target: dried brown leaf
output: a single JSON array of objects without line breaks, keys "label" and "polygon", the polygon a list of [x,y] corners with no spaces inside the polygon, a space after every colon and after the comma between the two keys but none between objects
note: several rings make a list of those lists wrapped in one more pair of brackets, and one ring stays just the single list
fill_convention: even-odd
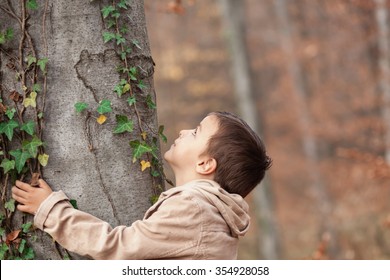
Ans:
[{"label": "dried brown leaf", "polygon": [[18,92],[14,90],[14,91],[11,92],[9,96],[11,100],[13,100],[15,102],[19,102],[21,100],[21,96]]},{"label": "dried brown leaf", "polygon": [[8,245],[12,242],[13,242],[18,238],[19,234],[21,231],[21,229],[17,230],[16,230],[9,233],[6,237],[6,244]]}]

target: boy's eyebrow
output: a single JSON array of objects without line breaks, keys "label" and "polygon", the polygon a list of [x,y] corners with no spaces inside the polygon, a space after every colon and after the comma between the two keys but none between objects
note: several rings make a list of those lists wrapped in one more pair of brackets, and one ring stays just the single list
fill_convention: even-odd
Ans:
[{"label": "boy's eyebrow", "polygon": [[201,124],[199,124],[197,128],[198,128],[198,132],[201,132]]}]

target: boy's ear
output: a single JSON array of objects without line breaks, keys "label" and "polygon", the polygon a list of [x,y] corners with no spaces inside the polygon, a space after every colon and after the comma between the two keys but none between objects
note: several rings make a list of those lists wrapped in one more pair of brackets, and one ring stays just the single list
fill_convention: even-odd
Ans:
[{"label": "boy's ear", "polygon": [[206,159],[199,160],[197,164],[196,169],[197,173],[201,174],[202,175],[209,175],[215,172],[215,171],[217,167],[217,163],[215,159],[213,158],[204,158]]}]

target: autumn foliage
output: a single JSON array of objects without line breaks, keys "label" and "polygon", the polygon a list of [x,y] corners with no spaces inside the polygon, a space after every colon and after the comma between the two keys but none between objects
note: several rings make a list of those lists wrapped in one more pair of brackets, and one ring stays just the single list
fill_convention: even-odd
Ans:
[{"label": "autumn foliage", "polygon": [[[390,148],[385,136],[389,128],[384,118],[383,112],[390,109],[390,105],[383,102],[383,93],[379,85],[383,76],[381,72],[380,27],[377,20],[378,2],[373,0],[332,1],[260,1],[248,0],[242,2],[245,7],[245,34],[254,87],[254,100],[261,118],[263,136],[274,162],[270,172],[276,217],[280,235],[281,259],[388,259],[390,255],[390,164],[385,156]],[[158,91],[159,120],[171,124],[167,128],[168,139],[174,139],[180,129],[190,127],[210,111],[221,110],[237,112],[238,108],[234,97],[230,66],[230,59],[222,17],[217,1],[174,1],[169,4],[159,4],[146,0],[148,23],[153,57],[156,63],[156,87]],[[241,241],[240,258],[261,258],[258,248],[262,227],[253,220],[251,233]],[[329,203],[327,213],[320,209],[324,199],[315,191],[311,170],[314,165],[318,173],[317,177]],[[292,52],[288,53],[282,42],[286,42],[281,27],[283,20],[288,22]],[[316,155],[311,160],[305,152],[304,141],[308,134],[313,140]],[[281,19],[275,3],[284,3],[287,12],[286,17]],[[168,6],[168,10],[183,15],[177,16],[162,11]],[[304,99],[297,98],[297,89],[304,93]],[[308,127],[302,125],[303,115],[306,119]],[[252,205],[253,217],[256,213],[256,205]],[[180,13],[182,5],[186,13]]]}]

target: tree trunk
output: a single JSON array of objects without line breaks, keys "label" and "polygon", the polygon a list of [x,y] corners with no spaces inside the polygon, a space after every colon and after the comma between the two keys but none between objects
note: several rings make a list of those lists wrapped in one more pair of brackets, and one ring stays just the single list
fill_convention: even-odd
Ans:
[{"label": "tree trunk", "polygon": [[[45,143],[45,153],[49,155],[49,164],[40,171],[44,178],[54,190],[62,189],[72,199],[77,200],[78,208],[109,222],[112,226],[129,225],[136,220],[142,218],[144,213],[151,205],[150,198],[163,189],[162,179],[151,176],[150,168],[142,172],[139,161],[132,163],[134,155],[128,142],[137,139],[142,142],[141,132],[148,139],[154,137],[158,138],[158,130],[156,110],[152,109],[155,98],[153,79],[154,64],[150,53],[144,11],[143,1],[128,1],[126,8],[120,9],[122,14],[117,23],[118,29],[111,33],[117,34],[120,28],[127,27],[127,31],[121,31],[127,45],[121,50],[122,45],[115,39],[107,43],[103,43],[102,32],[109,31],[108,20],[116,18],[109,16],[103,20],[102,11],[107,6],[114,5],[112,1],[47,1],[37,1],[38,5],[37,9],[29,9],[25,1],[7,0],[0,0],[1,27],[11,24],[14,30],[14,39],[0,47],[2,98],[7,99],[10,92],[15,90],[27,98],[31,85],[26,81],[27,90],[23,90],[22,79],[15,80],[15,71],[6,66],[15,57],[15,69],[20,72],[22,66],[18,62],[21,54],[25,69],[28,58],[35,51],[35,58],[48,57],[47,76],[39,75],[42,89],[38,93],[37,102],[43,105],[36,109],[43,111],[43,118],[38,121],[42,128],[42,139]],[[48,235],[41,232],[35,232],[38,238],[30,242],[35,251],[36,259],[56,259],[64,257],[64,251],[56,246]],[[135,80],[129,89],[121,91],[125,95],[120,98],[113,90],[125,77],[116,70],[118,66],[123,65],[124,61],[119,54],[128,47],[126,62],[128,68],[136,67]],[[135,125],[131,133],[112,133],[117,124],[116,115],[126,116]],[[103,113],[107,118],[105,123],[99,125],[97,108],[103,99],[111,100],[112,113]],[[20,223],[27,220],[17,211],[13,219],[12,229],[20,228]],[[76,113],[74,105],[78,102],[88,103],[88,112]],[[22,15],[24,10],[28,13],[25,35],[21,36]],[[130,97],[129,92],[137,99],[135,105],[129,105],[126,99]],[[27,116],[33,114],[32,107],[27,107],[24,112]],[[142,160],[151,161],[150,155],[143,155]],[[44,90],[46,93],[45,103],[42,103]],[[5,196],[10,197],[10,186]],[[134,86],[142,80],[143,86]],[[157,143],[156,156],[160,157]],[[30,69],[36,64],[32,63]]]},{"label": "tree trunk", "polygon": [[309,108],[307,102],[307,95],[304,84],[302,70],[296,56],[294,51],[292,29],[287,9],[287,4],[285,0],[275,0],[274,2],[277,19],[279,23],[281,45],[286,56],[287,69],[292,81],[292,92],[293,98],[296,102],[299,121],[299,125],[301,129],[303,151],[307,160],[307,173],[312,188],[316,196],[317,201],[321,218],[321,235],[329,245],[329,255],[334,258],[337,254],[336,238],[333,223],[332,225],[330,217],[332,210],[332,205],[330,198],[320,174],[318,163],[319,158],[316,141],[311,131],[311,122]]},{"label": "tree trunk", "polygon": [[386,2],[385,0],[375,0],[376,8],[376,17],[378,33],[379,63],[379,75],[378,82],[382,100],[381,111],[384,127],[385,158],[386,162],[390,165],[390,46],[389,40],[390,40],[388,12]]},{"label": "tree trunk", "polygon": [[[262,125],[258,116],[255,97],[253,92],[250,67],[245,39],[244,10],[243,2],[232,0],[220,0],[226,28],[228,35],[231,54],[234,89],[240,114],[245,121],[260,135],[262,134]],[[278,259],[280,256],[280,244],[278,231],[274,213],[274,206],[272,192],[271,182],[267,176],[262,183],[253,191],[256,210],[256,219],[262,233],[259,242],[259,255],[266,259]]]}]

